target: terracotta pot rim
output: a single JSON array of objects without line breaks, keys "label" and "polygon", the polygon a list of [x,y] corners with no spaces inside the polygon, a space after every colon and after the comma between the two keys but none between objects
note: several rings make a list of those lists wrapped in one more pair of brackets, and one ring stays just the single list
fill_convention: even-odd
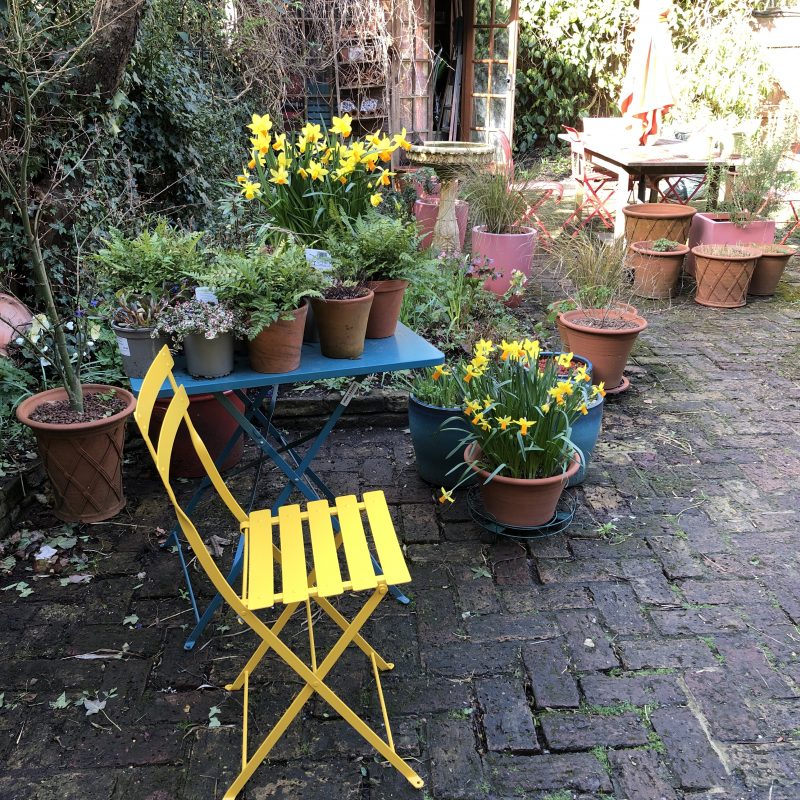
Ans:
[{"label": "terracotta pot rim", "polygon": [[652,244],[654,240],[644,240],[646,241],[635,242],[630,245],[631,249],[640,254],[656,257],[672,257],[683,256],[690,252],[688,245],[680,244],[677,249],[669,251],[656,251],[647,246]]},{"label": "terracotta pot rim", "polygon": [[61,424],[47,423],[31,419],[31,415],[39,406],[48,401],[68,399],[66,391],[62,386],[40,392],[22,401],[16,409],[16,416],[20,422],[37,431],[56,432],[69,432],[97,430],[112,426],[125,419],[133,413],[136,405],[136,399],[132,393],[123,388],[104,384],[87,383],[82,385],[83,395],[102,393],[112,390],[119,393],[127,399],[127,405],[123,409],[109,417],[96,420]]},{"label": "terracotta pot rim", "polygon": [[697,257],[720,261],[747,261],[760,258],[764,255],[761,250],[754,247],[750,247],[742,245],[733,245],[750,252],[746,254],[737,255],[733,254],[722,254],[703,252],[708,248],[715,247],[715,245],[697,245],[690,250]]},{"label": "terracotta pot rim", "polygon": [[513,226],[517,228],[517,230],[513,232],[497,233],[491,233],[487,231],[485,225],[477,225],[472,227],[472,232],[480,234],[489,237],[526,237],[537,238],[538,234],[535,228],[527,226]]},{"label": "terracotta pot rim", "polygon": [[783,245],[770,245],[773,247],[780,247],[785,248],[779,252],[770,252],[762,250],[761,256],[758,258],[787,258],[787,260],[798,253],[798,249]]},{"label": "terracotta pot rim", "polygon": [[627,216],[642,219],[648,219],[657,218],[661,219],[694,217],[698,210],[691,206],[669,203],[642,203],[640,204],[634,204],[623,207],[623,213]]},{"label": "terracotta pot rim", "polygon": [[[648,328],[648,321],[637,313],[611,310],[605,311],[591,309],[585,310],[578,309],[571,311],[560,313],[562,323],[571,330],[601,335],[614,335],[637,334]],[[602,314],[606,317],[610,316],[637,321],[638,328],[625,328],[621,329],[611,328],[599,328],[583,326],[573,322],[570,316],[590,316],[594,314]]]},{"label": "terracotta pot rim", "polygon": [[396,291],[407,288],[411,281],[404,279],[382,279],[378,280],[369,281],[367,285],[375,293],[382,293]]},{"label": "terracotta pot rim", "polygon": [[[581,464],[580,457],[576,451],[573,451],[570,465],[566,471],[546,478],[538,478],[530,479],[509,477],[500,475],[496,475],[492,478],[492,482],[499,481],[500,483],[521,485],[521,484],[545,486],[568,480],[580,469]],[[465,448],[463,456],[464,460],[475,473],[485,478],[491,475],[489,471],[479,468],[470,463],[474,450],[480,451],[480,447],[476,442],[472,442]]]},{"label": "terracotta pot rim", "polygon": [[317,297],[311,298],[312,306],[316,303],[331,304],[350,304],[364,302],[374,297],[374,292],[371,288],[368,293],[362,296],[355,298],[333,299],[329,299],[322,297]]}]

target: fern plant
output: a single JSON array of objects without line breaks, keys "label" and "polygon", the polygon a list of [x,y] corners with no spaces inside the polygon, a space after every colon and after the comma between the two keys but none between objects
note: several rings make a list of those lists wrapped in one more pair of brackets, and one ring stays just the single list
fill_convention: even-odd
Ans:
[{"label": "fern plant", "polygon": [[322,275],[307,262],[304,249],[285,241],[270,252],[261,248],[248,251],[219,251],[210,265],[192,275],[196,280],[213,290],[221,302],[226,302],[243,311],[247,317],[246,334],[251,341],[265,328],[279,319],[292,319],[304,298],[321,296]]}]

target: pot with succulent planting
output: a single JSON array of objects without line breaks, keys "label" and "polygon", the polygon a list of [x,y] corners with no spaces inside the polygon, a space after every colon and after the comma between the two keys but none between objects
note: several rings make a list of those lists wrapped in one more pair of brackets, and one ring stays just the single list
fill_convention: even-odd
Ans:
[{"label": "pot with succulent planting", "polygon": [[690,251],[687,245],[665,238],[661,238],[654,241],[640,241],[631,243],[628,264],[633,274],[633,293],[639,296],[654,299],[669,298],[676,287],[685,255]]},{"label": "pot with succulent planting", "polygon": [[[539,341],[504,341],[498,346],[482,339],[475,346],[472,360],[452,375],[464,395],[463,410],[470,422],[470,430],[459,445],[466,463],[458,485],[477,476],[484,508],[498,523],[515,528],[530,528],[547,524],[553,517],[562,490],[580,469],[583,457],[572,440],[573,425],[578,418],[589,413],[589,405],[593,398],[604,393],[603,385],[592,386],[589,371],[584,363],[565,375],[563,369],[572,367],[574,360],[571,353],[542,357]],[[442,487],[440,502],[453,502],[453,491]]]}]

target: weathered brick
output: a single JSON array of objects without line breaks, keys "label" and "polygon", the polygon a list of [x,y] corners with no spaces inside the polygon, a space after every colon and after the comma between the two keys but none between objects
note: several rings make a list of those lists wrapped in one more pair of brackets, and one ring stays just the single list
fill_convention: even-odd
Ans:
[{"label": "weathered brick", "polygon": [[676,536],[648,536],[647,539],[663,566],[666,574],[672,580],[684,578],[695,578],[705,575],[705,570],[688,545]]},{"label": "weathered brick", "polygon": [[485,791],[483,787],[483,768],[476,750],[476,745],[471,719],[457,719],[437,715],[428,720],[428,733],[430,741],[431,771],[431,779],[435,793],[456,800],[485,800]]},{"label": "weathered brick", "polygon": [[762,727],[728,673],[720,668],[709,668],[704,670],[692,671],[684,673],[684,680],[693,700],[697,703],[708,721],[711,734],[719,741],[755,741],[762,733]]},{"label": "weathered brick", "polygon": [[483,711],[483,725],[487,746],[490,751],[531,752],[538,752],[540,748],[522,680],[503,677],[478,679],[475,686],[478,699]]},{"label": "weathered brick", "polygon": [[488,770],[495,793],[488,796],[515,797],[527,797],[532,792],[543,792],[567,789],[594,794],[611,791],[611,782],[604,768],[594,756],[588,753],[570,753],[526,756],[522,755],[499,755],[490,753],[487,757]]},{"label": "weathered brick", "polygon": [[635,670],[661,668],[696,668],[716,665],[716,661],[710,649],[704,642],[693,639],[644,639],[640,640],[618,640],[617,646],[621,654],[622,661],[626,669]]},{"label": "weathered brick", "polygon": [[512,640],[548,639],[561,636],[558,627],[549,614],[526,614],[516,615],[499,613],[469,616],[465,621],[466,630],[470,640],[478,642],[494,642]]},{"label": "weathered brick", "polygon": [[463,642],[450,643],[439,647],[422,646],[421,657],[425,668],[432,673],[449,677],[467,677],[472,675],[495,674],[513,672],[519,664],[520,641],[508,641],[487,645],[483,643]]},{"label": "weathered brick", "polygon": [[590,611],[565,611],[558,615],[558,623],[564,633],[573,663],[579,671],[587,671],[613,668],[620,665],[599,623],[597,614]]},{"label": "weathered brick", "polygon": [[634,800],[677,800],[677,794],[666,778],[667,772],[655,753],[650,750],[610,750],[608,756],[612,769],[612,780],[617,797]]},{"label": "weathered brick", "polygon": [[722,631],[727,633],[745,630],[746,626],[740,616],[732,609],[719,606],[705,608],[695,608],[685,609],[681,608],[660,610],[655,608],[651,613],[651,617],[660,631],[667,635],[684,635],[688,634],[713,635]]},{"label": "weathered brick", "polygon": [[575,708],[579,706],[580,700],[576,682],[569,670],[569,660],[564,650],[563,640],[550,640],[524,645],[522,649],[522,655],[530,680],[537,709],[562,707]]},{"label": "weathered brick", "polygon": [[622,747],[645,745],[648,740],[648,735],[639,716],[631,711],[616,715],[587,714],[572,712],[546,712],[539,717],[543,733],[548,746],[552,750],[585,750],[597,746]]},{"label": "weathered brick", "polygon": [[399,508],[402,520],[402,540],[407,543],[434,543],[439,541],[441,537],[440,531],[430,505],[404,504]]},{"label": "weathered brick", "polygon": [[650,624],[640,609],[637,596],[628,585],[616,583],[596,583],[590,585],[591,592],[606,625],[613,632],[622,635],[627,635],[649,633],[651,629]]},{"label": "weathered brick", "polygon": [[615,677],[599,674],[589,674],[580,677],[580,684],[588,704],[603,706],[613,706],[620,703],[630,703],[637,706],[654,705],[665,706],[686,704],[686,696],[679,684],[677,676],[669,675],[635,675]]}]

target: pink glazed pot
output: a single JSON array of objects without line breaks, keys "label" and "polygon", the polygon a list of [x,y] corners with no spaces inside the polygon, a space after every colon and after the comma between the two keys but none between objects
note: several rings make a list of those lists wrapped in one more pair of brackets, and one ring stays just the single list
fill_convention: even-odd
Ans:
[{"label": "pink glazed pot", "polygon": [[[416,200],[414,204],[414,215],[416,219],[421,237],[420,244],[420,249],[427,249],[432,243],[433,233],[439,210],[439,197],[428,197]],[[463,252],[467,227],[469,204],[462,200],[456,200],[456,217],[459,234],[459,246]]]},{"label": "pink glazed pot", "polygon": [[743,226],[736,226],[730,219],[730,215],[726,213],[701,212],[694,215],[690,230],[688,244],[690,251],[686,256],[685,269],[688,274],[695,276],[695,257],[691,249],[699,245],[716,245],[720,244],[741,245],[764,243],[773,243],[774,239],[776,224],[774,220],[757,220],[750,222]]},{"label": "pink glazed pot", "polygon": [[513,271],[518,270],[529,278],[538,235],[535,229],[528,227],[521,227],[516,230],[520,232],[496,234],[486,232],[485,226],[475,226],[472,230],[472,245],[473,261],[481,265],[484,260],[490,260],[486,267],[491,267],[497,277],[488,279],[484,284],[485,288],[500,296],[504,295],[510,285]]}]

